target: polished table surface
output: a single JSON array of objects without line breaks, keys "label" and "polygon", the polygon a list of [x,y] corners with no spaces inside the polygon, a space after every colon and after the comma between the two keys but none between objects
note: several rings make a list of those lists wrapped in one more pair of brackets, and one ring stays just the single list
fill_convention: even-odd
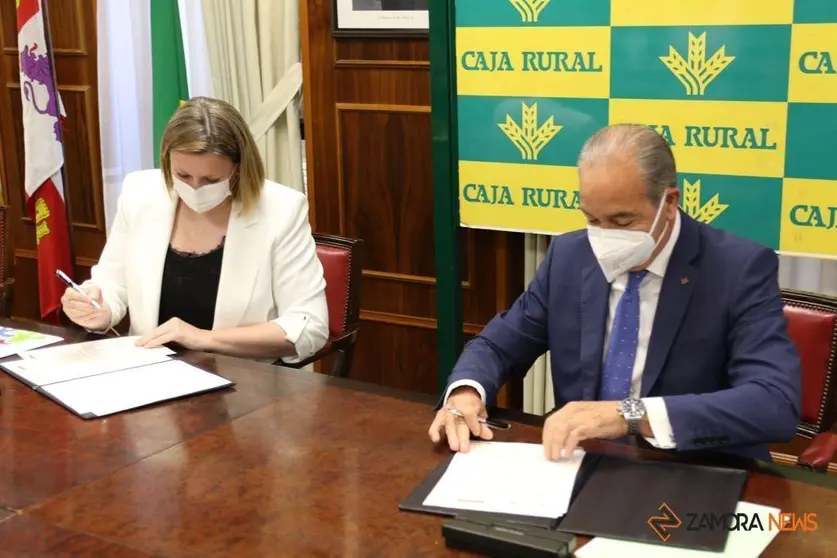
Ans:
[{"label": "polished table surface", "polygon": [[[445,548],[441,533],[442,517],[398,512],[398,505],[447,454],[429,443],[426,431],[432,416],[432,399],[322,375],[214,355],[186,354],[183,358],[237,382],[234,388],[95,420],[82,420],[4,373],[0,379],[0,556],[103,556],[126,557],[169,556],[331,556],[366,557],[465,556]],[[817,512],[820,529],[816,533],[780,532],[764,556],[833,557],[837,543],[837,479],[788,467],[735,463],[751,469],[744,499],[798,513]],[[509,413],[504,417],[518,421],[510,431],[497,434],[500,440],[540,442],[539,417]],[[662,452],[601,442],[588,445],[588,451],[627,452],[645,459],[672,459]],[[80,334],[24,323],[0,322],[70,336]]]}]

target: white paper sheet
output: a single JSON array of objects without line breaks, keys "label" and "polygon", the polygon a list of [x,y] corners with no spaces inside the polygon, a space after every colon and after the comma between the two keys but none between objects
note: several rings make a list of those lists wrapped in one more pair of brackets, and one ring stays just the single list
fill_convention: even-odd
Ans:
[{"label": "white paper sheet", "polygon": [[61,337],[43,334],[36,332],[8,327],[0,327],[0,359],[23,352],[32,350],[62,341]]},{"label": "white paper sheet", "polygon": [[81,415],[88,413],[99,417],[228,385],[233,383],[226,379],[202,370],[182,361],[176,360],[169,360],[165,362],[49,385],[41,389]]},{"label": "white paper sheet", "polygon": [[160,347],[149,349],[136,346],[137,336],[131,337],[115,337],[80,343],[76,343],[36,350],[26,351],[20,355],[24,358],[40,359],[44,360],[53,359],[59,359],[64,363],[88,363],[99,359],[117,357],[130,358],[136,355],[145,355],[151,353],[157,353],[169,355],[175,352],[165,347]]},{"label": "white paper sheet", "polygon": [[780,509],[744,502],[739,502],[734,513],[745,514],[749,517],[757,513],[765,530],[733,531],[729,533],[725,549],[721,553],[686,549],[662,545],[649,544],[598,537],[593,539],[575,552],[576,558],[612,558],[616,556],[651,558],[758,558],[779,532],[770,528],[769,515],[780,513]]},{"label": "white paper sheet", "polygon": [[136,337],[121,337],[65,345],[19,353],[22,359],[4,363],[4,367],[26,381],[35,386],[42,386],[115,371],[168,361],[173,351],[165,347],[147,349],[135,346]]},{"label": "white paper sheet", "polygon": [[491,442],[481,441],[472,443],[469,453],[456,453],[445,473],[424,501],[424,505],[438,507],[551,518],[563,517],[568,508],[574,484],[584,453],[580,449],[569,459],[553,462],[544,457],[542,444]]}]

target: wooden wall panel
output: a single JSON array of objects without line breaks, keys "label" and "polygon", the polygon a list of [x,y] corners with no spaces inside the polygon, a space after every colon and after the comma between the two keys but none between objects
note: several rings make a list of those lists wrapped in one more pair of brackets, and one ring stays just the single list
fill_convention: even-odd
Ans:
[{"label": "wooden wall panel", "polygon": [[[95,263],[104,244],[105,230],[102,191],[98,112],[96,31],[96,3],[86,0],[52,0],[48,5],[51,25],[53,50],[59,89],[67,115],[63,123],[66,188],[71,220],[76,279],[81,280],[89,276],[89,267]],[[39,319],[36,245],[33,221],[26,215],[24,204],[25,194],[23,189],[24,169],[20,90],[15,10],[15,0],[0,0],[0,79],[3,87],[0,93],[0,148],[3,164],[0,169],[6,203],[10,206],[9,239],[14,251],[16,280],[13,309],[13,316],[32,319]]]},{"label": "wooden wall panel", "polygon": [[[432,190],[420,187],[432,179],[432,165],[430,155],[424,144],[430,136],[429,111],[422,107],[352,104],[338,104],[336,122],[339,219],[340,235],[366,239],[367,256],[364,260],[368,275],[412,282],[432,282],[435,273],[433,256],[420,248],[433,234],[433,222],[425,212],[415,211],[416,206],[431,206],[433,202]],[[392,234],[379,234],[382,227]]]},{"label": "wooden wall panel", "polygon": [[[408,390],[435,393],[437,389],[437,348],[430,105],[429,54],[427,38],[334,36],[331,0],[301,0],[308,181],[312,223],[316,231],[365,239],[365,263],[361,317],[363,321],[351,377]],[[475,335],[496,312],[505,308],[522,289],[522,235],[462,229],[460,242],[466,336]],[[504,402],[515,404],[516,391]]]}]

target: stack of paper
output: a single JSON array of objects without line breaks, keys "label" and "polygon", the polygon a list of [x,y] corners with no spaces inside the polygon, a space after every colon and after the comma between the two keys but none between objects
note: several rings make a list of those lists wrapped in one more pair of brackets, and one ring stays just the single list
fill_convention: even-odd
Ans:
[{"label": "stack of paper", "polygon": [[4,358],[25,351],[29,351],[62,341],[61,337],[53,336],[31,331],[18,329],[9,327],[0,327],[0,358]]},{"label": "stack of paper", "polygon": [[750,518],[757,513],[764,530],[736,530],[729,533],[725,549],[722,553],[686,549],[658,544],[649,544],[598,537],[591,540],[574,553],[577,558],[612,558],[616,556],[639,556],[646,558],[758,558],[779,532],[769,528],[770,516],[778,514],[779,509],[740,501],[735,509],[735,514],[743,514]]},{"label": "stack of paper", "polygon": [[10,374],[84,418],[99,417],[171,399],[231,386],[233,382],[170,357],[174,352],[164,347],[147,349],[136,346],[137,337],[120,337],[23,352],[20,359],[0,364]]},{"label": "stack of paper", "polygon": [[204,371],[182,361],[176,360],[169,360],[165,362],[67,381],[40,387],[41,391],[85,418],[100,417],[160,402],[230,386],[232,382],[222,377]]},{"label": "stack of paper", "polygon": [[167,361],[174,352],[165,347],[146,349],[135,345],[137,337],[118,337],[88,342],[64,345],[20,353],[20,360],[4,363],[5,368],[30,386],[37,387],[59,382]]},{"label": "stack of paper", "polygon": [[424,501],[424,505],[428,506],[548,518],[558,518],[565,514],[569,506],[573,488],[584,454],[583,450],[578,450],[571,458],[555,462],[545,459],[542,444],[486,442],[472,442],[470,452],[456,454],[442,477]]}]

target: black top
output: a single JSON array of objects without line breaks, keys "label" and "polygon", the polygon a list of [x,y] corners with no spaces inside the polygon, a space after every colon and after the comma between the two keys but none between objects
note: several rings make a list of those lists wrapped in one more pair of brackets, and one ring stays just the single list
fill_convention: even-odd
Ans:
[{"label": "black top", "polygon": [[172,318],[177,317],[197,328],[211,330],[213,326],[215,308],[224,250],[224,239],[219,246],[210,252],[201,254],[180,252],[169,246],[165,261],[162,280],[158,323],[162,324]]}]

